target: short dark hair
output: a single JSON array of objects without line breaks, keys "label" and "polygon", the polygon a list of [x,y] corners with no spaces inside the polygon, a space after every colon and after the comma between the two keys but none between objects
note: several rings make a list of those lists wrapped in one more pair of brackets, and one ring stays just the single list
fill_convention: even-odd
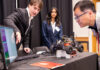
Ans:
[{"label": "short dark hair", "polygon": [[39,4],[39,5],[40,10],[43,6],[43,1],[41,0],[30,0],[29,3],[31,5],[35,4]]},{"label": "short dark hair", "polygon": [[76,4],[74,7],[74,12],[75,10],[75,9],[79,7],[81,11],[83,11],[87,9],[89,9],[93,11],[94,12],[96,12],[95,6],[93,2],[91,1],[83,0],[85,1],[80,1],[77,3]]}]

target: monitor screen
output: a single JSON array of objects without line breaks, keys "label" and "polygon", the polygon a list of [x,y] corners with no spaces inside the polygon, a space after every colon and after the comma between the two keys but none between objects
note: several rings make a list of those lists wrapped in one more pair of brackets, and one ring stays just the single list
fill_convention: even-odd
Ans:
[{"label": "monitor screen", "polygon": [[15,40],[14,32],[12,28],[6,27],[0,27],[0,43],[3,50],[3,54],[5,65],[7,66],[15,60],[18,55],[17,52]]}]

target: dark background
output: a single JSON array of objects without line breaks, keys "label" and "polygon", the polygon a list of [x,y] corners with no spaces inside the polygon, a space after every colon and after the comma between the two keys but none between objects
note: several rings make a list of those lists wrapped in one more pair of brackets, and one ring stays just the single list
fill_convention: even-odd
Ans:
[{"label": "dark background", "polygon": [[[31,37],[31,45],[32,47],[39,46],[40,46],[42,41],[41,38],[41,25],[43,20],[45,20],[45,18],[48,12],[52,7],[56,7],[58,10],[60,15],[60,19],[62,23],[63,29],[63,33],[64,35],[68,35],[69,36],[73,34],[73,30],[72,32],[73,29],[72,16],[73,18],[72,13],[72,0],[43,0],[44,4],[44,5],[41,11],[35,19],[34,23],[34,27],[32,28]],[[0,0],[0,24],[4,24],[2,23],[3,19],[4,18],[13,12],[16,8],[16,0]],[[17,0],[18,2],[18,8],[26,8],[27,5],[29,0]]]}]

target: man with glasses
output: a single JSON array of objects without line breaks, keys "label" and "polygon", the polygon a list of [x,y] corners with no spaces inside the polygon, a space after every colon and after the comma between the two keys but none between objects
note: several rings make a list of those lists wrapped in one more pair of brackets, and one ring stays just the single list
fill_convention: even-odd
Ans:
[{"label": "man with glasses", "polygon": [[[88,1],[82,0],[84,1],[79,1],[74,7],[74,12],[75,18],[78,23],[80,26],[81,27],[89,26],[89,28],[91,28],[98,41],[99,44],[100,40],[100,14],[97,12],[96,11],[94,3],[92,1]],[[98,48],[99,48],[99,47],[98,46]]]}]

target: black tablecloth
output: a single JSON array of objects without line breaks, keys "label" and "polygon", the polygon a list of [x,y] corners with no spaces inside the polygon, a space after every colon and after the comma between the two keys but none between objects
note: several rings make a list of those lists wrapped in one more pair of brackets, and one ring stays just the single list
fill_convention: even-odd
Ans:
[{"label": "black tablecloth", "polygon": [[79,53],[74,57],[70,59],[58,59],[54,56],[47,56],[41,55],[40,57],[32,59],[25,60],[12,63],[9,67],[9,70],[49,70],[51,69],[36,66],[32,66],[29,64],[31,64],[42,61],[51,61],[52,62],[66,64],[64,66],[58,67],[51,70],[97,70],[98,68],[97,69],[98,63],[98,59],[97,54],[93,53],[83,52],[84,53]]}]

